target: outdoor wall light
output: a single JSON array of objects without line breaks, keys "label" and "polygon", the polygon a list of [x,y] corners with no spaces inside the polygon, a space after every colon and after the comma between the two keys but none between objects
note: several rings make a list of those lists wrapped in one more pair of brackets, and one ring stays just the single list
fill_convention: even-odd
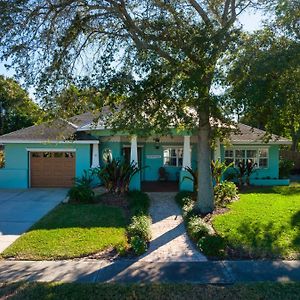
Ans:
[{"label": "outdoor wall light", "polygon": [[155,145],[155,149],[159,149],[159,147],[160,139],[158,138],[154,138]]}]

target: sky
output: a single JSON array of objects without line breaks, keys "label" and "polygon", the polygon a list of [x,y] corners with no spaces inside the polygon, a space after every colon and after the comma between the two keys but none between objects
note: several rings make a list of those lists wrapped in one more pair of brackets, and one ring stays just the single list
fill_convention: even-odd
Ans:
[{"label": "sky", "polygon": [[[247,11],[247,13],[243,13],[239,18],[240,23],[243,25],[244,30],[249,31],[247,32],[252,32],[261,28],[263,18],[265,17],[259,12],[254,13],[250,11]],[[4,65],[6,63],[0,63],[0,75],[3,75],[9,77],[13,77],[15,73],[13,69],[6,69]],[[30,96],[34,99],[34,88],[30,88],[29,91]]]}]

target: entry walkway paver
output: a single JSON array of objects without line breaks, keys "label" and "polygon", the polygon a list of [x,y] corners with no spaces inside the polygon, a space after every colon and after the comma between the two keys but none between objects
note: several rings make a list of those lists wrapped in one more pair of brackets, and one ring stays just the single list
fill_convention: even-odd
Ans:
[{"label": "entry walkway paver", "polygon": [[174,261],[179,262],[192,262],[207,261],[206,257],[197,250],[187,235],[180,208],[179,208],[174,199],[176,193],[148,193],[151,200],[150,210],[150,214],[152,218],[152,223],[151,227],[152,237],[148,251],[141,257],[140,261],[149,262],[170,262]]},{"label": "entry walkway paver", "polygon": [[0,261],[0,282],[11,282],[24,280],[29,281],[54,282],[56,281],[65,282],[105,282],[138,283],[161,282],[212,284],[232,284],[237,283],[271,281],[276,282],[300,281],[300,261],[217,261],[195,262],[150,262],[123,260],[114,262],[93,260],[89,261],[74,261],[42,261],[38,262],[28,261]]}]

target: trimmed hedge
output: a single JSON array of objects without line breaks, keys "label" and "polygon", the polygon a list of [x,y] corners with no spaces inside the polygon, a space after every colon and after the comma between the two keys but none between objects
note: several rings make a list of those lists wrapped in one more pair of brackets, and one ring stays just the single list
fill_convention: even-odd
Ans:
[{"label": "trimmed hedge", "polygon": [[139,191],[128,192],[129,209],[132,217],[131,222],[127,228],[127,232],[131,248],[136,255],[140,255],[146,252],[148,247],[148,244],[151,238],[151,218],[149,215],[150,200],[147,194]]}]

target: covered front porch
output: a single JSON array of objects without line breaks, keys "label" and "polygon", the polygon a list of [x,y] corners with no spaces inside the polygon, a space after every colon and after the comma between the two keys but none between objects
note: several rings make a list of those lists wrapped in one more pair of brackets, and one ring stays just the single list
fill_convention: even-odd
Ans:
[{"label": "covered front porch", "polygon": [[[130,137],[130,146],[123,144],[122,148],[123,154],[127,146],[127,154],[130,160],[136,162],[142,169],[140,173],[135,175],[132,179],[130,187],[131,190],[141,190],[149,192],[162,192],[193,191],[193,181],[187,178],[192,178],[186,168],[196,169],[197,163],[197,146],[195,137],[188,135],[183,136],[165,137],[146,139],[139,138],[135,136]],[[214,157],[221,158],[220,143],[218,142]]]}]

